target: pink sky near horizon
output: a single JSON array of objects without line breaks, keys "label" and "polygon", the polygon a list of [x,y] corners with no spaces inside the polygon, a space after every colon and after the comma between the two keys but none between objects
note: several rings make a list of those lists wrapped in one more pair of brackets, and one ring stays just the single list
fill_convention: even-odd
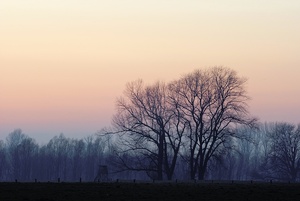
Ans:
[{"label": "pink sky near horizon", "polygon": [[167,81],[175,79],[198,68],[204,68],[223,65],[236,70],[240,76],[248,78],[247,89],[252,100],[249,103],[251,114],[263,121],[285,121],[300,124],[300,36],[300,2],[295,0],[287,1],[276,0],[272,1],[243,1],[233,0],[225,1],[219,0],[207,1],[155,0],[151,1],[135,0],[122,1],[118,0],[105,1],[97,0],[57,0],[49,1],[27,0],[0,1],[0,139],[3,139],[16,128],[21,128],[25,133],[41,142],[46,142],[56,135],[63,133],[68,137],[80,138],[94,133],[106,126],[110,126],[111,118],[115,112],[115,99],[122,95],[126,83],[140,78],[150,83],[160,80]]}]

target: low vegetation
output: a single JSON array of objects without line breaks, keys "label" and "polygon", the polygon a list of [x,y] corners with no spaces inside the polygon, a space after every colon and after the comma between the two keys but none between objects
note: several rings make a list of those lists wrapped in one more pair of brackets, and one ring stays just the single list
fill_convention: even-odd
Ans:
[{"label": "low vegetation", "polygon": [[242,184],[234,183],[162,183],[79,183],[0,183],[0,200],[18,201],[22,200],[35,201],[77,201],[88,200],[90,201],[107,200],[111,201],[116,200],[134,200],[138,201],[142,200],[146,201],[157,200],[167,201],[186,200],[205,200],[209,201],[220,200],[241,201],[245,200],[250,201],[273,201],[300,200],[300,195],[299,190],[300,184],[274,183],[244,183]]}]

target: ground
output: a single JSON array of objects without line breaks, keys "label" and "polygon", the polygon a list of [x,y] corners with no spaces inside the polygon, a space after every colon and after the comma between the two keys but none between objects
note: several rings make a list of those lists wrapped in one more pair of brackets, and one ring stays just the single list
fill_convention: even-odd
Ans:
[{"label": "ground", "polygon": [[257,201],[261,200],[268,201],[287,201],[300,200],[300,184],[276,183],[258,183],[252,182],[238,183],[234,182],[222,183],[182,183],[178,182],[166,183],[141,183],[133,181],[129,183],[118,182],[102,183],[19,183],[0,183],[0,200],[5,201],[83,201],[81,200],[94,201],[106,200],[113,201],[124,201],[128,200],[133,201],[158,201],[162,200],[166,201],[187,200],[205,200],[244,201]]}]

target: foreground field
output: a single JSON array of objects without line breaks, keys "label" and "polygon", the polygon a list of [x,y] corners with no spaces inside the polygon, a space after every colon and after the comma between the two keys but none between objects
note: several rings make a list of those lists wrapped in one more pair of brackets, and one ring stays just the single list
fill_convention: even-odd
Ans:
[{"label": "foreground field", "polygon": [[121,200],[134,200],[138,201],[143,200],[153,200],[157,201],[162,200],[168,200],[172,201],[181,200],[226,200],[234,201],[253,200],[257,201],[262,200],[278,201],[280,200],[285,201],[300,200],[300,184],[285,184],[275,183],[271,184],[255,183],[252,184],[248,183],[241,184],[233,183],[174,183],[0,183],[0,201],[77,201],[85,200],[90,201],[99,200],[97,201],[108,200],[114,201]]}]

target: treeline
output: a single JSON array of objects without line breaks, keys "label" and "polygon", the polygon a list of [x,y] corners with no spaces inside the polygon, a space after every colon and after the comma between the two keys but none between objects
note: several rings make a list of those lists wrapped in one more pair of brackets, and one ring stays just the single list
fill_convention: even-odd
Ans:
[{"label": "treeline", "polygon": [[[116,153],[117,148],[115,143],[116,139],[108,138],[97,134],[80,139],[73,139],[67,138],[62,134],[53,138],[46,145],[40,145],[33,139],[25,135],[19,128],[8,135],[5,140],[0,140],[0,181],[36,181],[57,181],[58,177],[62,181],[79,182],[80,178],[84,181],[94,181],[97,174],[99,165],[108,165],[109,179],[154,179],[145,171],[135,172],[124,168],[119,168],[119,157]],[[262,181],[266,180],[289,181],[299,181],[300,177],[300,127],[289,123],[266,123],[260,125],[255,129],[250,129],[246,127],[237,128],[236,133],[236,137],[231,140],[229,149],[218,156],[212,158],[208,165],[208,169],[205,179],[214,180],[257,180]],[[183,152],[177,161],[173,179],[190,180],[189,165],[186,161]],[[126,157],[128,165],[135,165],[136,156]]]},{"label": "treeline", "polygon": [[106,155],[108,152],[109,146],[109,142],[95,135],[87,137],[83,139],[73,139],[67,138],[62,134],[53,138],[46,145],[40,145],[32,138],[22,133],[22,132],[19,128],[8,135],[5,141],[0,141],[0,181],[34,181],[35,179],[39,181],[57,181],[58,177],[62,181],[78,181],[81,179],[87,181],[93,181],[98,170],[98,165],[106,163]]}]

